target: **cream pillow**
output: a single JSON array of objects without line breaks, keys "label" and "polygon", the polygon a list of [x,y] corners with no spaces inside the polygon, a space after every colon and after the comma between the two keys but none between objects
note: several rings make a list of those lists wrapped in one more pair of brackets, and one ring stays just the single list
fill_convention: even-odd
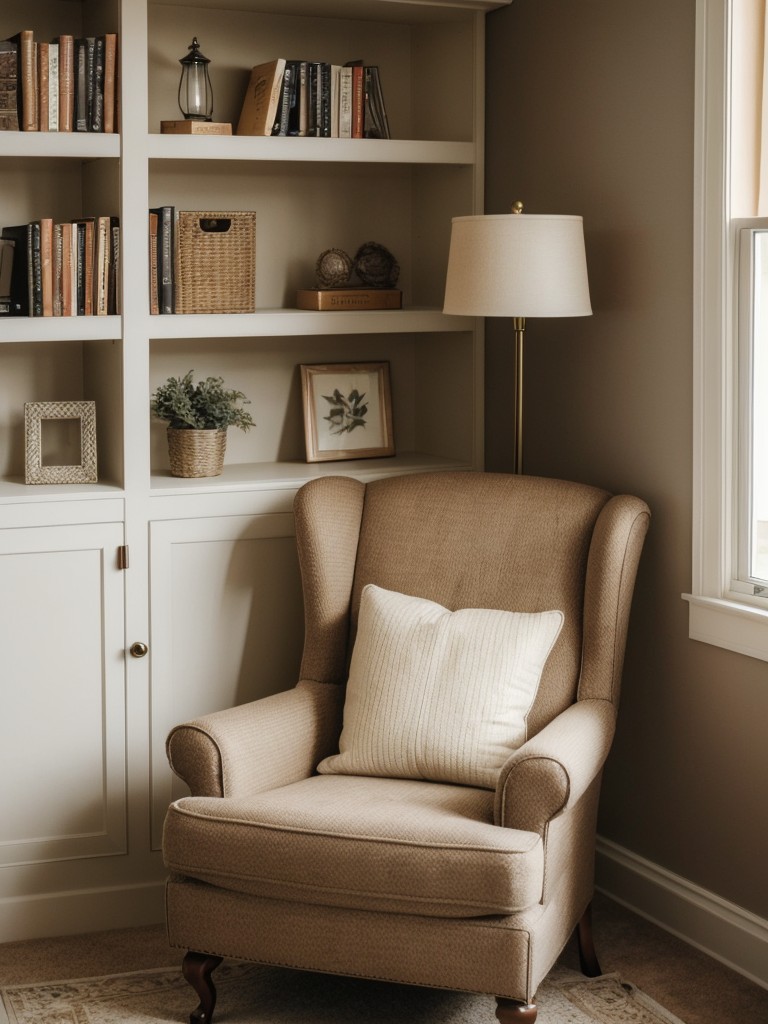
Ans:
[{"label": "cream pillow", "polygon": [[533,702],[545,662],[565,620],[562,611],[527,613],[477,609],[449,610],[434,602],[367,585],[362,592],[357,636],[351,660],[339,754],[324,759],[318,767],[319,773],[426,779],[494,789],[498,773],[511,752],[526,742],[526,717]]}]

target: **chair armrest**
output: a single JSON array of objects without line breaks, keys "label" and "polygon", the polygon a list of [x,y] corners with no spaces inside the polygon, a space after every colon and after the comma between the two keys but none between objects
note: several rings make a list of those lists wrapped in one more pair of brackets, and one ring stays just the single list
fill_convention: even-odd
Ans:
[{"label": "chair armrest", "polygon": [[615,709],[612,702],[588,698],[571,705],[512,755],[501,769],[495,796],[495,820],[498,825],[541,833],[551,819],[577,802],[598,775],[610,749],[615,727]]},{"label": "chair armrest", "polygon": [[189,786],[193,796],[233,796],[259,792],[309,777],[321,759],[338,748],[345,688],[332,684],[302,681],[295,688],[247,704],[207,715],[175,727],[168,736],[166,746],[170,767]]}]

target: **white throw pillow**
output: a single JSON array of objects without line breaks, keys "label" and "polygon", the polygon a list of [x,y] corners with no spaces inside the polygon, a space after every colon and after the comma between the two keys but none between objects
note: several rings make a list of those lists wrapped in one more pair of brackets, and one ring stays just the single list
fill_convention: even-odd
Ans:
[{"label": "white throw pillow", "polygon": [[467,608],[452,612],[437,603],[368,585],[363,591],[346,695],[339,753],[320,762],[319,773],[426,779],[494,789],[499,770],[511,753],[525,742],[527,715],[535,696],[544,665],[565,620],[561,611],[527,613]]}]

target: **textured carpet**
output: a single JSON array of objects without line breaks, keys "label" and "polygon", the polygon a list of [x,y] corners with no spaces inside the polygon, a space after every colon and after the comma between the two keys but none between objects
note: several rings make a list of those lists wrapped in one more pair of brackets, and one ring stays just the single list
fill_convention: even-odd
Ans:
[{"label": "textured carpet", "polygon": [[[218,994],[214,1024],[376,1024],[496,1024],[493,998],[225,962],[214,973]],[[9,986],[1,990],[0,1024],[183,1024],[197,1001],[192,990],[182,979],[178,967],[55,983]],[[623,984],[617,974],[589,980],[572,971],[556,968],[541,987],[537,999],[539,1010],[537,1024],[683,1024],[632,985]]]}]

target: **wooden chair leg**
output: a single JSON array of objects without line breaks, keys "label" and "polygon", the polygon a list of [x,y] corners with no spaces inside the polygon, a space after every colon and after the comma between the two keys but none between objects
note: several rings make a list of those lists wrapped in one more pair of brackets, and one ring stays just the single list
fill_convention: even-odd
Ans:
[{"label": "wooden chair leg", "polygon": [[590,902],[578,923],[576,929],[576,933],[581,971],[585,976],[596,977],[601,975],[602,971],[596,955],[593,938],[591,904]]},{"label": "wooden chair leg", "polygon": [[190,1015],[190,1024],[211,1024],[216,1001],[216,990],[211,976],[213,971],[222,961],[222,957],[198,953],[190,950],[185,956],[182,965],[182,972],[185,979],[194,989],[200,1000],[199,1006]]},{"label": "wooden chair leg", "polygon": [[500,1024],[534,1024],[537,1017],[537,1008],[535,1004],[501,997],[497,997],[497,1003],[496,1016]]}]

